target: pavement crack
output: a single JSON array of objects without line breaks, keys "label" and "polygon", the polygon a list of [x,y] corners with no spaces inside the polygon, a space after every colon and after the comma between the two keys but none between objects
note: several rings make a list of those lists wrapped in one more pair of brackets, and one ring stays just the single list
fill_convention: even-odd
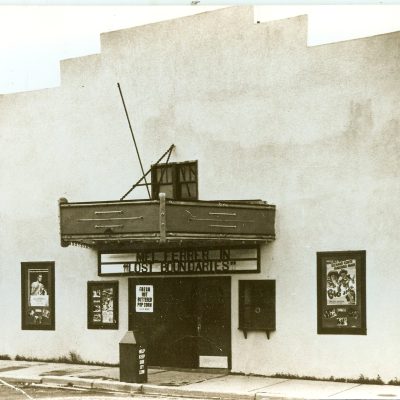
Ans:
[{"label": "pavement crack", "polygon": [[266,385],[263,386],[259,388],[253,389],[249,392],[252,392],[260,390],[264,388],[270,387],[275,385],[283,383],[288,381],[291,379],[287,379],[285,380],[281,380],[283,381],[273,383]]},{"label": "pavement crack", "polygon": [[355,385],[349,388],[345,389],[333,394],[328,396],[329,397],[335,396],[344,392],[348,391],[357,387],[361,386],[361,384],[356,384],[358,385]]}]

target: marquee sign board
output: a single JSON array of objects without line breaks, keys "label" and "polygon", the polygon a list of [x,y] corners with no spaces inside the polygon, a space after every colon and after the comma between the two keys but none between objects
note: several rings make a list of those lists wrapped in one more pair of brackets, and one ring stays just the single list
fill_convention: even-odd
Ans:
[{"label": "marquee sign board", "polygon": [[148,250],[129,253],[105,253],[99,252],[99,268],[98,272],[99,276],[120,276],[127,275],[132,276],[159,275],[218,274],[253,273],[260,273],[260,253],[258,247],[254,246],[252,247],[228,248],[213,248],[183,249],[159,251],[150,251]]}]

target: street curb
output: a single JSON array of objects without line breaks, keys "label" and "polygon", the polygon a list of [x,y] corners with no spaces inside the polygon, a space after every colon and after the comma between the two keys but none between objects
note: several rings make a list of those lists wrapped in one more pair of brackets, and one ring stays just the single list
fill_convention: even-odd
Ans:
[{"label": "street curb", "polygon": [[92,387],[94,389],[108,390],[113,391],[123,392],[134,393],[141,393],[142,391],[142,385],[140,384],[134,383],[130,383],[111,381],[99,381],[95,380]]},{"label": "street curb", "polygon": [[79,388],[94,389],[106,390],[119,392],[134,393],[142,393],[142,385],[134,383],[129,383],[114,381],[100,380],[83,378],[73,377],[46,376],[41,379],[41,382],[34,382],[37,383],[50,384],[62,386],[71,386]]},{"label": "street curb", "polygon": [[298,397],[289,397],[289,396],[269,394],[261,392],[257,392],[256,395],[255,400],[310,400],[310,399]]},{"label": "street curb", "polygon": [[42,383],[42,378],[38,377],[16,377],[0,376],[0,380],[1,379],[9,383],[34,383],[38,384]]},{"label": "street curb", "polygon": [[147,384],[128,383],[123,382],[71,377],[50,376],[38,377],[0,377],[1,379],[11,383],[23,383],[50,384],[62,386],[72,386],[77,388],[94,389],[133,394],[158,395],[167,395],[181,397],[191,397],[201,399],[236,400],[308,400],[305,398],[288,396],[277,394],[276,395],[261,392],[253,393],[218,392],[212,391],[196,390],[183,387],[172,387]]},{"label": "street curb", "polygon": [[93,387],[94,381],[95,380],[81,378],[69,377],[50,376],[46,376],[42,378],[42,383],[44,384],[49,383],[58,385],[71,386],[90,389]]},{"label": "street curb", "polygon": [[223,392],[218,392],[198,390],[189,389],[174,387],[169,387],[153,385],[143,385],[142,392],[144,394],[159,395],[168,395],[186,397],[194,397],[203,399],[207,398],[211,398],[233,400],[255,400],[255,394],[245,393]]}]

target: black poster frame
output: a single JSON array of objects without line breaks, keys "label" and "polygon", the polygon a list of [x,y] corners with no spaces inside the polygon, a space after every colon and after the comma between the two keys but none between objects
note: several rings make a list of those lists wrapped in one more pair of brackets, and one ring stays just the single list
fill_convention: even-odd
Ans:
[{"label": "black poster frame", "polygon": [[[55,262],[51,261],[44,261],[42,262],[21,262],[21,330],[55,330]],[[32,305],[34,301],[36,305]]]},{"label": "black poster frame", "polygon": [[[88,329],[106,329],[117,330],[119,327],[119,281],[87,281],[87,325]],[[107,290],[112,289],[113,315],[113,322],[105,322],[101,321],[97,322],[94,321],[94,312],[95,302],[97,301],[100,306],[100,310],[97,314],[102,314],[104,301],[103,300],[103,291]],[[99,298],[95,300],[93,293],[98,290],[99,292]]]},{"label": "black poster frame", "polygon": [[[322,252],[317,252],[317,330],[318,334],[367,335],[366,314],[366,251],[362,250],[360,251],[344,251]],[[355,260],[355,278],[355,283],[353,288],[355,293],[355,299],[353,304],[349,297],[346,304],[329,305],[327,300],[328,292],[328,284],[327,261],[332,260],[340,261],[349,260]],[[337,321],[337,327],[331,327],[329,322],[335,318]],[[355,324],[352,326],[348,326],[348,320]],[[337,268],[340,274],[340,267]]]}]

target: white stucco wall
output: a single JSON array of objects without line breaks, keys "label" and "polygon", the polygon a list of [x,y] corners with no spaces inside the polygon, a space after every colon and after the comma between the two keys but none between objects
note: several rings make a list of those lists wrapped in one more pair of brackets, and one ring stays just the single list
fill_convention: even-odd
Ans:
[{"label": "white stucco wall", "polygon": [[[324,377],[381,376],[385,381],[400,376],[398,307],[397,284],[400,274],[397,268],[400,214],[398,210],[399,180],[400,32],[316,47],[306,47],[307,21],[304,17],[253,25],[251,7],[236,7],[102,35],[102,53],[61,62],[62,86],[54,89],[0,96],[1,178],[0,217],[0,290],[3,294],[0,354],[51,357],[75,351],[86,360],[118,362],[118,342],[127,328],[127,279],[120,279],[120,327],[119,331],[86,330],[86,282],[97,279],[97,259],[94,250],[60,247],[57,199],[64,196],[71,201],[117,200],[141,175],[117,88],[120,81],[145,166],[155,161],[174,142],[176,161],[199,159],[199,191],[201,200],[261,198],[277,206],[276,242],[263,246],[261,279],[277,279],[277,329],[268,341],[264,333],[250,332],[247,341],[237,329],[237,281],[247,276],[232,277],[232,371],[270,375],[277,372]],[[316,251],[367,250],[367,336],[317,335]],[[21,331],[20,327],[20,263],[24,261],[56,261],[56,331]]]}]

